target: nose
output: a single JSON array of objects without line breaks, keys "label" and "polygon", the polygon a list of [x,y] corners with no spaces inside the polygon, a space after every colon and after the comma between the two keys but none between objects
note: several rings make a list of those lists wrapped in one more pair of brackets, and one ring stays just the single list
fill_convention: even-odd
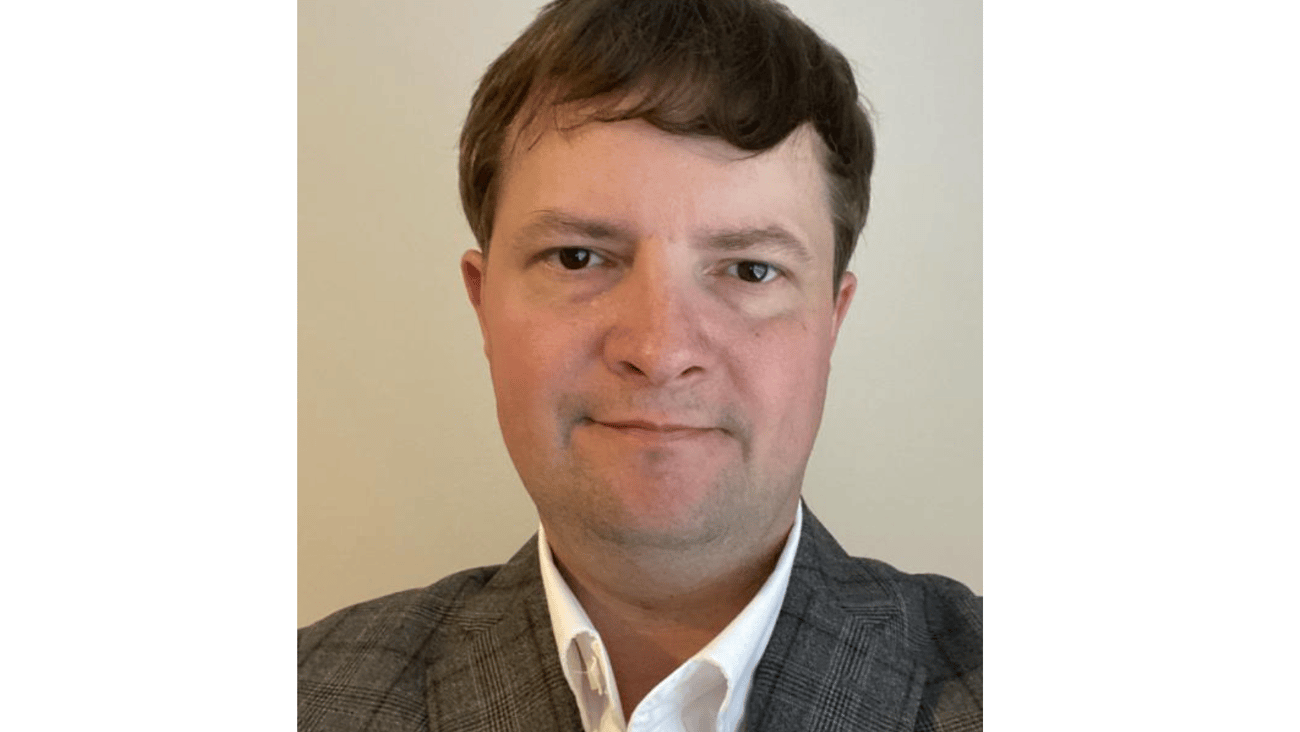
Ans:
[{"label": "nose", "polygon": [[701,320],[699,298],[688,272],[674,271],[672,262],[655,262],[648,256],[640,259],[612,292],[614,321],[606,334],[603,353],[607,366],[621,377],[655,386],[669,385],[676,381],[696,378],[706,373],[708,346]]}]

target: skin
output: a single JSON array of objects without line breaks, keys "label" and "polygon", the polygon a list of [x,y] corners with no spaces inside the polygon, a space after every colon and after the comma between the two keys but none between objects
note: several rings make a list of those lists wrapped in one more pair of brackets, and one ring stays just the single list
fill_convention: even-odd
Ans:
[{"label": "skin", "polygon": [[462,273],[483,334],[505,444],[538,511],[558,566],[605,640],[626,716],[656,683],[706,644],[747,604],[770,572],[793,524],[805,468],[821,418],[832,347],[857,285],[850,272],[833,288],[833,227],[816,134],[802,127],[774,149],[753,156],[718,140],[669,135],[639,120],[544,130],[532,145],[520,145],[504,169],[488,256],[472,249],[462,257]]}]

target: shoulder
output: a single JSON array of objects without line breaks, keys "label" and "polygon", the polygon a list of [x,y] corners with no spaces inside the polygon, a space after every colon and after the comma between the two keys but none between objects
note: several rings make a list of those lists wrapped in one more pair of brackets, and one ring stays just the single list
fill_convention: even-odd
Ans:
[{"label": "shoulder", "polygon": [[901,610],[906,644],[923,660],[929,671],[943,675],[980,667],[982,660],[982,598],[958,581],[936,574],[908,574],[876,560],[855,558],[851,560],[862,565],[866,573],[878,581],[883,580],[895,596],[897,605]]},{"label": "shoulder", "polygon": [[907,574],[875,560],[855,559],[870,574],[885,580],[897,595],[902,612],[903,643],[925,674],[915,726],[917,730],[982,730],[982,598],[958,581],[934,574]]},{"label": "shoulder", "polygon": [[819,523],[805,519],[805,531],[810,543],[802,553],[807,577],[840,611],[883,629],[888,655],[919,672],[922,681],[916,729],[935,730],[979,729],[982,722],[982,598],[958,581],[941,575],[905,573],[882,561],[849,556]]},{"label": "shoulder", "polygon": [[455,631],[467,623],[472,625],[476,614],[473,607],[478,596],[501,568],[494,566],[468,570],[451,575],[427,587],[399,592],[346,607],[298,631],[299,670],[325,668],[341,657],[359,653],[370,653],[381,647],[391,649],[407,648],[431,635]]},{"label": "shoulder", "polygon": [[964,665],[979,660],[982,643],[982,598],[954,579],[934,574],[908,574],[882,561],[848,555],[824,526],[809,511],[805,511],[803,531],[793,577],[800,576],[800,582],[814,587],[832,597],[850,614],[871,608],[871,614],[883,620],[885,614],[900,622],[905,641],[918,654],[931,650]]},{"label": "shoulder", "polygon": [[428,725],[425,674],[432,660],[459,652],[475,632],[492,626],[516,604],[519,594],[531,591],[526,565],[523,569],[512,564],[478,568],[457,573],[427,587],[400,592],[344,608],[298,631],[299,729],[425,729]]}]

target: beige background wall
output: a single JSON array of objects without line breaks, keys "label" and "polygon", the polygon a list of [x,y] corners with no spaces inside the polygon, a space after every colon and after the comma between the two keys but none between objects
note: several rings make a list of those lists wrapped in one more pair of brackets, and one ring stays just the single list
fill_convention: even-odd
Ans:
[{"label": "beige background wall", "polygon": [[[477,328],[458,276],[457,257],[474,242],[458,205],[455,141],[475,83],[490,62],[530,20],[540,0],[471,3],[436,0],[303,0],[300,4],[299,515],[299,623],[309,623],[342,606],[389,592],[426,584],[461,568],[505,561],[535,529],[537,518],[501,443]],[[835,354],[825,419],[804,483],[807,502],[851,553],[883,559],[907,571],[946,573],[982,593],[981,510],[981,4],[957,0],[792,0],[786,4],[848,55],[876,112],[879,153],[872,214],[852,266],[861,284]]]}]

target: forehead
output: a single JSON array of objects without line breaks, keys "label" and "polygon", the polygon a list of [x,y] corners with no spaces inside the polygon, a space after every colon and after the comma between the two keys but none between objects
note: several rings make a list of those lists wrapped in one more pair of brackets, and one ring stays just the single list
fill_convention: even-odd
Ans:
[{"label": "forehead", "polygon": [[639,119],[613,122],[590,122],[568,126],[536,123],[517,136],[503,168],[493,233],[494,242],[541,212],[557,211],[613,222],[646,238],[692,237],[702,231],[742,227],[752,229],[777,228],[794,232],[819,259],[833,257],[833,228],[820,138],[808,125],[798,128],[776,147],[758,153],[741,150],[717,138],[669,134]]}]

